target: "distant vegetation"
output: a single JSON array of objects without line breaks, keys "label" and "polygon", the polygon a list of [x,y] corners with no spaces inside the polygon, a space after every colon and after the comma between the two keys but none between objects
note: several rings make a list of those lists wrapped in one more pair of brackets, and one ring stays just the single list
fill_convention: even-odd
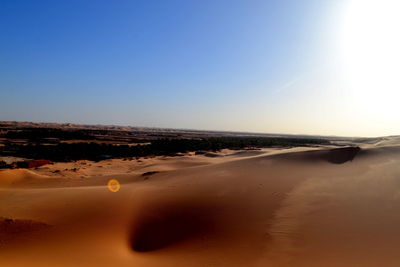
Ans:
[{"label": "distant vegetation", "polygon": [[[18,144],[12,143],[5,143],[0,149],[0,155],[20,157],[34,159],[44,159],[54,161],[66,161],[86,159],[91,160],[100,160],[110,158],[141,157],[146,156],[169,155],[174,155],[191,151],[217,151],[223,149],[242,149],[249,148],[282,147],[309,146],[323,144],[329,144],[328,140],[321,139],[295,138],[261,137],[210,137],[195,139],[165,139],[147,140],[149,144],[134,146],[110,144],[103,144],[87,142],[67,144],[68,143],[58,143],[54,145],[48,145],[37,143]],[[32,139],[32,132],[16,133],[9,134],[13,137],[27,138]],[[87,139],[89,137],[81,134],[80,132],[78,137],[72,133],[62,137],[65,138]],[[35,131],[34,138],[44,138],[48,136],[41,131]],[[53,131],[52,134],[59,135],[59,131]]]},{"label": "distant vegetation", "polygon": [[36,141],[41,140],[47,138],[57,138],[61,140],[84,140],[93,139],[93,138],[88,131],[68,131],[60,129],[48,128],[25,128],[22,130],[15,130],[9,131],[2,136],[9,139],[26,139],[32,141]]},{"label": "distant vegetation", "polygon": [[[127,130],[120,129],[92,128],[79,129],[67,127],[31,127],[20,124],[5,124],[0,124],[0,156],[11,156],[32,159],[59,161],[68,161],[85,159],[96,161],[111,158],[123,158],[167,155],[171,156],[192,151],[198,152],[211,151],[215,152],[224,149],[239,149],[273,147],[284,147],[309,146],[323,144],[329,144],[328,140],[315,138],[258,136],[254,135],[242,136],[229,133],[196,131],[152,129],[142,130],[137,129]],[[7,168],[10,166],[4,162],[0,162],[0,168]],[[21,166],[22,162],[14,165]]]}]

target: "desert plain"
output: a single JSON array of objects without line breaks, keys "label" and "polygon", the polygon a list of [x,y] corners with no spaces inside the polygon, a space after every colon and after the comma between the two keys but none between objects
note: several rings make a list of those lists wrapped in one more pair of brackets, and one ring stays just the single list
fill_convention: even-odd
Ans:
[{"label": "desert plain", "polygon": [[[31,169],[20,168],[0,170],[0,266],[247,266],[400,266],[400,137],[392,136],[367,141],[349,142],[344,146],[323,145],[310,147],[266,148],[255,150],[236,150],[224,149],[211,154],[198,154],[190,152],[177,156],[160,156],[123,159],[107,159],[99,161],[79,160],[50,164]],[[108,184],[111,179],[119,184],[111,188]]]}]

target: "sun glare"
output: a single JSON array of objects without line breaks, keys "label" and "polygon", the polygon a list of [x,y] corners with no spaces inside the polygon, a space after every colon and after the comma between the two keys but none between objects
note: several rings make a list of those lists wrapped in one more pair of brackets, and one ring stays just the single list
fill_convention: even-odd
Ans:
[{"label": "sun glare", "polygon": [[352,0],[347,7],[341,25],[339,43],[341,54],[341,70],[351,99],[357,103],[358,111],[362,112],[367,115],[376,116],[383,120],[390,118],[398,117],[400,109],[397,107],[400,95],[400,82],[399,78],[400,62],[400,18],[399,14],[400,6],[400,1],[396,0]]}]

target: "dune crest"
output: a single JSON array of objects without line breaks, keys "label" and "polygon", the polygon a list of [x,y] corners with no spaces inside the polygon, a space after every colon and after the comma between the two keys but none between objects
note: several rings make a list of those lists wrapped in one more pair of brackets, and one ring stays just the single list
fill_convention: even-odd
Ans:
[{"label": "dune crest", "polygon": [[40,175],[30,170],[24,169],[12,169],[10,170],[1,170],[0,173],[0,187],[8,187],[28,185],[31,182],[35,182],[33,181],[38,180],[48,178],[47,176]]},{"label": "dune crest", "polygon": [[[40,266],[94,266],[245,266],[353,266],[358,263],[364,266],[395,266],[400,264],[395,247],[400,247],[399,216],[400,202],[400,146],[367,145],[361,149],[351,146],[334,149],[330,147],[297,148],[280,150],[274,149],[253,153],[226,153],[219,157],[210,158],[203,155],[154,158],[128,161],[114,159],[96,163],[88,161],[56,164],[34,170],[12,170],[0,172],[2,184],[0,214],[6,217],[47,222],[53,226],[46,238],[27,241],[20,239],[11,252],[0,251],[0,257],[5,266],[28,266],[33,262],[40,262]],[[109,192],[106,182],[111,179],[119,180],[121,187],[118,192]],[[23,253],[23,258],[14,257]]]}]

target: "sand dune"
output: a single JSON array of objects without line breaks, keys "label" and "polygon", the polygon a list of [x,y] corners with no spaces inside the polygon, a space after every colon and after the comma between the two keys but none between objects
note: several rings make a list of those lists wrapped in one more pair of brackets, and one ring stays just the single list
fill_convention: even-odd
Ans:
[{"label": "sand dune", "polygon": [[[224,151],[218,158],[202,155],[167,158],[152,158],[128,161],[110,160],[97,163],[82,161],[44,166],[32,171],[14,170],[0,172],[0,215],[6,218],[39,222],[51,226],[23,232],[24,239],[4,237],[0,254],[1,266],[396,266],[400,264],[397,248],[400,244],[400,216],[398,212],[400,205],[400,144],[394,136],[384,141],[355,148],[299,148],[280,150],[246,151],[242,152]],[[107,181],[112,178],[121,182],[120,191],[113,193],[108,190]],[[152,175],[142,175],[150,171]]]},{"label": "sand dune", "polygon": [[7,187],[17,187],[20,185],[26,185],[38,180],[46,178],[46,176],[39,175],[32,171],[25,169],[18,169],[14,170],[1,170],[0,173],[0,188]]}]

